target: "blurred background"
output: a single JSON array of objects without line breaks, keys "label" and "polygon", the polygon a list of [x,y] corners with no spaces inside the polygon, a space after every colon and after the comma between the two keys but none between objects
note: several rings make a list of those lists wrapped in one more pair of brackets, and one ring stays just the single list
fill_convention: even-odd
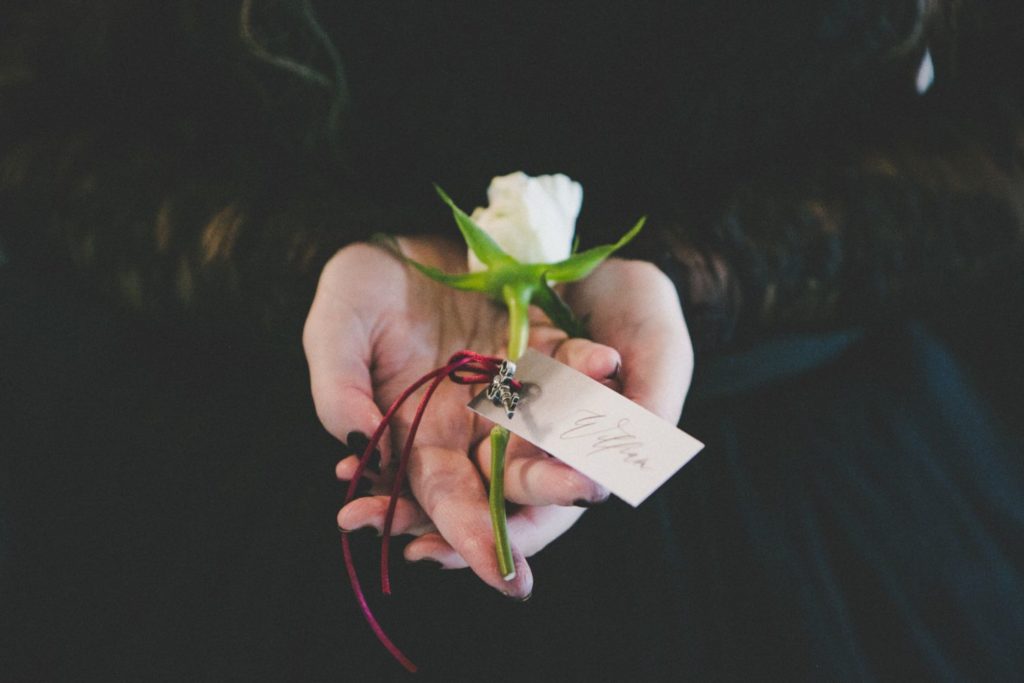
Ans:
[{"label": "blurred background", "polygon": [[[489,177],[515,170],[568,173],[587,190],[579,227],[584,245],[606,241],[644,213],[650,228],[630,256],[656,261],[677,284],[697,349],[697,372],[682,424],[709,447],[639,511],[608,502],[533,560],[538,588],[528,604],[507,604],[466,573],[397,565],[395,598],[374,604],[387,628],[430,679],[709,680],[1012,680],[1021,670],[1024,623],[1022,384],[1024,162],[1021,75],[1024,64],[1024,8],[1017,2],[938,0],[632,3],[168,2],[9,1],[0,15],[0,681],[387,680],[405,677],[362,622],[348,588],[334,518],[343,496],[332,467],[347,452],[319,427],[309,394],[300,330],[322,265],[340,246],[376,233],[447,233],[450,221],[430,188],[437,181],[465,208],[481,203]],[[375,538],[357,539],[362,575],[373,576]]]}]

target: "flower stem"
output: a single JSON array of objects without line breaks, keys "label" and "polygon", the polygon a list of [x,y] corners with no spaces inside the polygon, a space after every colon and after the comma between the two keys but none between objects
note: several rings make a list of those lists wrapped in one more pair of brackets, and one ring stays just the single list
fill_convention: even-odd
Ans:
[{"label": "flower stem", "polygon": [[[509,430],[496,425],[491,431],[490,437],[491,449],[491,474],[489,496],[490,514],[494,531],[498,564],[503,578],[508,581],[515,577],[515,567],[508,538],[507,518],[504,496],[504,474],[506,449],[510,436]],[[529,336],[528,309],[533,287],[523,284],[510,284],[503,287],[503,297],[509,312],[509,338],[507,354],[510,360],[517,361],[527,348]]]},{"label": "flower stem", "polygon": [[509,339],[507,353],[510,360],[517,361],[527,349],[529,336],[528,308],[533,290],[533,286],[517,283],[504,285],[502,292],[504,300],[509,312]]},{"label": "flower stem", "polygon": [[489,495],[489,506],[492,525],[494,531],[497,557],[500,572],[504,580],[512,580],[516,574],[515,566],[508,537],[506,510],[504,496],[504,474],[505,454],[510,432],[503,427],[495,425],[490,432],[491,456],[491,475]]}]

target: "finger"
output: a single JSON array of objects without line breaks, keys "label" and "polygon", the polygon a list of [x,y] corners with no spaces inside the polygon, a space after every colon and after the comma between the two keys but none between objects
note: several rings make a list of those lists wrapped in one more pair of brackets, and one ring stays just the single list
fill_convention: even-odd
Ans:
[{"label": "finger", "polygon": [[566,333],[552,324],[547,318],[539,315],[540,311],[534,307],[530,308],[530,332],[528,346],[548,355],[553,355],[555,349],[569,337]]},{"label": "finger", "polygon": [[410,464],[410,482],[415,496],[442,536],[484,582],[510,597],[524,598],[532,591],[533,578],[524,556],[513,543],[512,549],[515,571],[513,576],[503,577],[498,565],[494,537],[486,495],[479,474],[465,452],[445,446],[422,445],[415,448]]},{"label": "finger", "polygon": [[[344,458],[335,465],[335,475],[338,480],[343,481],[349,481],[354,477],[360,462],[365,445],[360,448],[355,449],[355,454]],[[379,452],[376,451],[367,462],[362,474],[370,479],[375,480],[379,478],[381,473],[380,458]]]},{"label": "finger", "polygon": [[[368,324],[354,307],[337,300],[338,292],[318,289],[304,328],[303,343],[309,369],[312,394],[317,414],[322,424],[335,438],[344,441],[349,433],[355,431],[373,435],[383,416],[374,400],[370,370],[371,360],[371,342],[368,331]],[[379,444],[386,463],[390,457],[389,439],[385,436]]]},{"label": "finger", "polygon": [[[354,477],[359,464],[360,456],[354,455],[345,458],[336,465],[335,470],[336,478],[342,481],[349,481]],[[369,471],[369,466],[364,470],[363,475],[373,479],[379,478],[375,472]]]},{"label": "finger", "polygon": [[[389,496],[392,488],[393,479],[391,471],[386,471],[383,475],[369,466],[364,468],[353,492],[353,497],[359,498],[368,495],[384,495]],[[351,481],[359,466],[359,456],[351,456],[339,462],[335,469],[336,477],[343,482],[347,482],[351,487]]]},{"label": "finger", "polygon": [[[516,545],[521,548],[526,558],[534,555],[563,534],[586,512],[580,508],[553,506],[526,507],[509,517],[509,532]],[[427,533],[409,543],[405,548],[404,555],[409,562],[432,560],[438,562],[446,569],[456,569],[468,566],[466,562],[451,545],[438,534]]]},{"label": "finger", "polygon": [[[592,505],[606,500],[609,494],[608,490],[562,462],[551,458],[524,440],[514,437],[510,442],[506,453],[505,474],[505,494],[507,499],[520,504],[536,506],[557,505]],[[619,353],[612,348],[584,339],[564,339],[552,349],[555,359],[596,380],[610,380],[616,376],[621,363]],[[489,480],[491,470],[491,452],[489,440],[485,440],[477,449],[477,465]]]},{"label": "finger", "polygon": [[461,569],[469,566],[465,559],[437,532],[425,534],[413,540],[405,547],[404,554],[405,559],[410,562],[416,562],[428,560],[440,563],[443,569]]},{"label": "finger", "polygon": [[[514,437],[510,442],[506,452],[505,475],[505,495],[508,500],[527,505],[588,505],[605,501],[609,494],[608,490],[560,461],[551,458],[524,440]],[[596,380],[611,379],[617,375],[620,365],[620,356],[615,349],[584,339],[562,339],[553,350],[555,359]],[[491,452],[489,440],[484,440],[477,449],[477,465],[489,480],[491,470]]]},{"label": "finger", "polygon": [[[693,353],[689,335],[676,291],[670,280],[653,265],[645,262],[611,259],[600,267],[594,274],[574,287],[570,297],[581,313],[589,316],[590,329],[596,340],[619,350],[622,356],[622,367],[619,375],[624,395],[672,423],[678,422],[693,370]],[[603,305],[614,300],[617,305]]]},{"label": "finger", "polygon": [[527,557],[534,555],[571,528],[585,512],[582,507],[538,506],[525,507],[509,518],[509,534]]},{"label": "finger", "polygon": [[611,379],[617,376],[621,365],[621,356],[617,350],[608,346],[585,339],[574,338],[566,340],[555,349],[554,358],[560,362],[596,380]]},{"label": "finger", "polygon": [[[337,515],[338,527],[344,531],[353,531],[370,527],[381,533],[384,526],[390,496],[382,495],[358,498],[344,506]],[[436,530],[434,526],[418,504],[408,498],[400,497],[397,502],[391,531],[393,535],[411,534],[418,535]]]},{"label": "finger", "polygon": [[[504,490],[506,499],[517,504],[533,506],[546,506],[550,505],[587,507],[605,501],[609,495],[608,490],[566,464],[548,455],[529,442],[514,436],[510,439],[506,452]],[[482,441],[477,450],[478,467],[488,480],[491,475],[491,448],[489,439]]]},{"label": "finger", "polygon": [[570,339],[564,332],[548,324],[535,328],[531,328],[530,347],[542,353],[549,355],[587,375],[599,380],[614,376],[617,366],[621,359],[618,353],[614,348],[579,338]]},{"label": "finger", "polygon": [[[646,334],[647,345],[630,344],[623,349],[623,365],[620,376],[623,395],[673,424],[678,423],[692,374],[693,365],[688,336],[667,332]],[[686,349],[684,354],[679,349]]]}]

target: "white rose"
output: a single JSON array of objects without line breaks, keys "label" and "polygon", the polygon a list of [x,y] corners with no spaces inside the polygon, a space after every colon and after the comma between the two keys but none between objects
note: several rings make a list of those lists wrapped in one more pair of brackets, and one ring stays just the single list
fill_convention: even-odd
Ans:
[{"label": "white rose", "polygon": [[[506,176],[494,177],[488,189],[489,207],[475,209],[471,217],[505,252],[522,263],[555,263],[570,257],[576,222],[582,203],[582,186],[561,174],[533,177],[517,172]],[[470,251],[468,255],[468,265],[471,272],[486,270],[486,266]]]}]

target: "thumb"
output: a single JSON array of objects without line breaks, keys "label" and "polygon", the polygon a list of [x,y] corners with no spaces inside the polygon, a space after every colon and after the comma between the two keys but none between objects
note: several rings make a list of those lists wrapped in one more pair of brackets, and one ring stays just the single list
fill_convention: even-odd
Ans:
[{"label": "thumb", "polygon": [[[312,396],[318,418],[329,433],[341,441],[348,442],[350,432],[360,432],[368,436],[378,428],[383,416],[374,399],[371,371],[371,341],[365,331],[371,327],[359,318],[355,308],[338,306],[328,299],[337,293],[325,294],[322,289],[318,289],[304,328],[303,345],[309,369]],[[384,464],[390,459],[390,444],[386,434],[379,444]]]}]

